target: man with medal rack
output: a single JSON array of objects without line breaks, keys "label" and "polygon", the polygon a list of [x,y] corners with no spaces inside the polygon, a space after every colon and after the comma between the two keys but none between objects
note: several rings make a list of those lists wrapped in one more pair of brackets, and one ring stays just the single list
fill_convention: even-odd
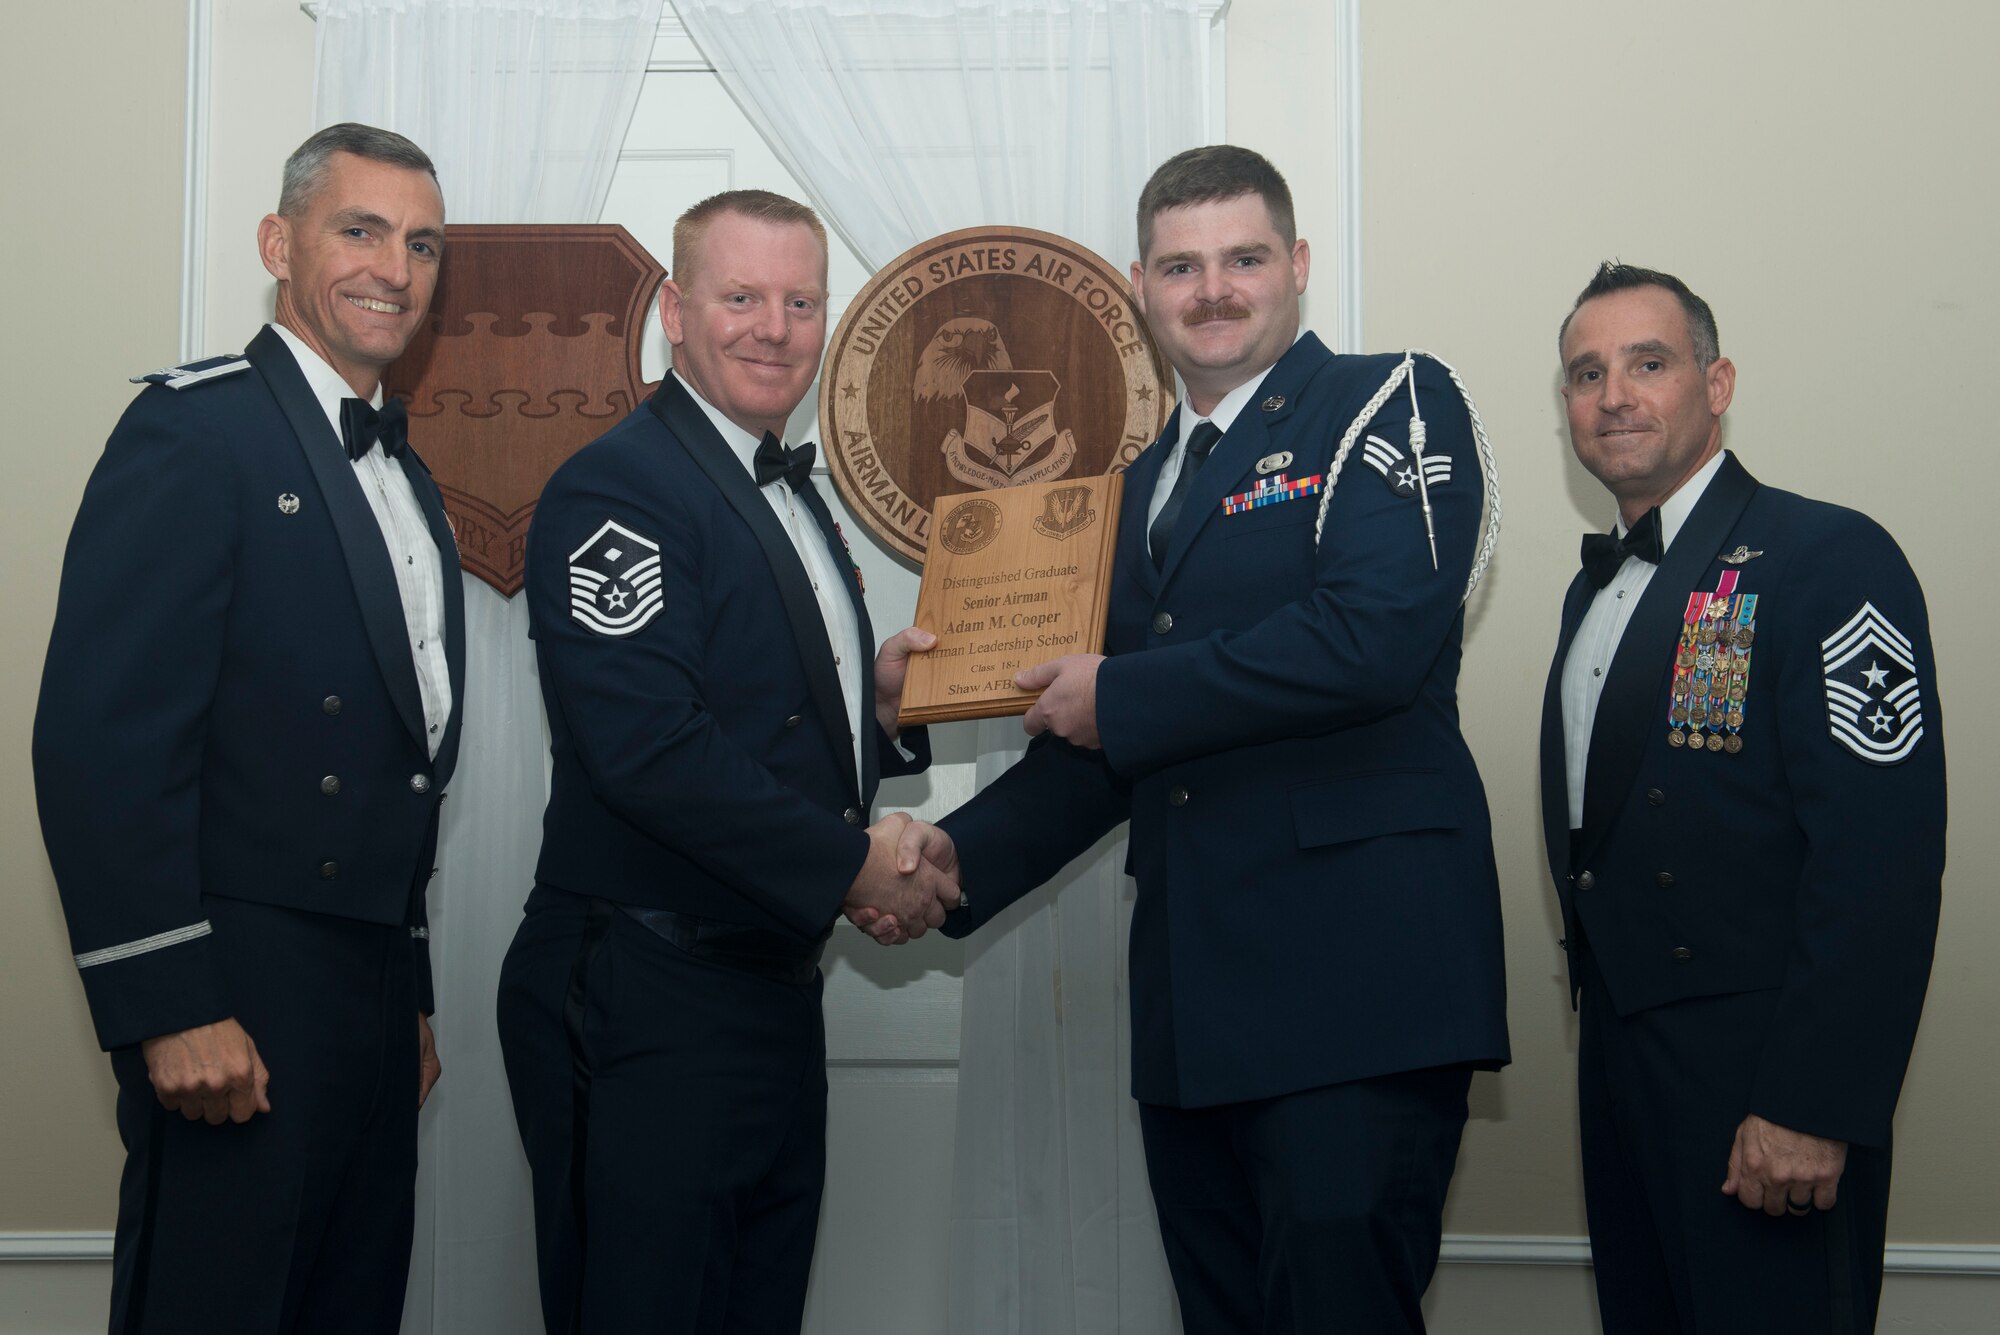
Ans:
[{"label": "man with medal rack", "polygon": [[1614,532],[1585,536],[1582,571],[1569,587],[1544,703],[1541,754],[1547,852],[1561,901],[1573,1004],[1580,993],[1579,1102],[1586,1203],[1600,1310],[1607,1334],[1726,1330],[1823,1332],[1872,1330],[1881,1280],[1894,1111],[1927,986],[1938,916],[1945,829],[1944,757],[1926,610],[1920,586],[1893,539],[1865,515],[1760,485],[1720,443],[1735,378],[1707,304],[1671,275],[1607,262],[1583,291],[1559,333],[1573,450],[1619,504]]}]

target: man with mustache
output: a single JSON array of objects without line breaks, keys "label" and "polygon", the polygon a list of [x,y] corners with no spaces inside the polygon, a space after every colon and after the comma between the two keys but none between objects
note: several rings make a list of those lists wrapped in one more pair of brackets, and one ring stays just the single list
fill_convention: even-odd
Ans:
[{"label": "man with mustache", "polygon": [[1881,1284],[1894,1111],[1925,995],[1938,920],[1945,849],[1946,769],[1926,608],[1919,584],[1893,539],[1864,515],[1759,484],[1720,442],[1736,379],[1708,304],[1670,274],[1607,262],[1578,297],[1558,336],[1573,451],[1617,501],[1616,528],[1584,538],[1583,567],[1566,594],[1542,715],[1542,797],[1549,863],[1561,898],[1573,1004],[1580,1009],[1578,1075],[1584,1185],[1599,1306],[1607,1335],[1718,1331],[1863,1332],[1873,1328]]},{"label": "man with mustache", "polygon": [[126,1159],[114,1247],[113,1331],[342,1332],[394,1330],[400,1318],[412,1237],[417,1111],[440,1072],[426,1016],[432,1008],[425,905],[442,797],[457,754],[465,673],[458,557],[435,484],[404,438],[401,403],[383,405],[379,378],[424,321],[442,261],[444,206],[430,158],[403,136],[344,123],[315,133],[286,162],[279,208],[259,224],[259,257],[278,283],[275,317],[243,353],[152,374],[112,435],[86,489],[67,553],[33,738],[39,812],[99,1042],[111,1052]]},{"label": "man with mustache", "polygon": [[1455,692],[1469,576],[1480,544],[1483,475],[1466,406],[1444,368],[1426,358],[1337,356],[1299,326],[1310,261],[1283,177],[1256,152],[1223,144],[1184,152],[1157,169],[1139,200],[1134,295],[1186,388],[1166,434],[1128,470],[1104,656],[1070,655],[1020,673],[1020,685],[1044,692],[1025,720],[1036,741],[1019,764],[934,829],[914,825],[903,841],[943,867],[962,867],[970,906],[946,917],[952,936],[975,930],[1126,819],[1138,892],[1130,946],[1133,1066],[1151,1185],[1187,1332],[1419,1331],[1473,1071],[1507,1061],[1499,903],[1484,791],[1458,726]]},{"label": "man with mustache", "polygon": [[501,973],[498,1022],[518,1124],[533,1173],[542,1310],[551,1335],[797,1331],[801,1324],[825,1167],[826,1077],[819,958],[838,915],[868,907],[923,931],[959,900],[956,887],[911,855],[907,877],[894,865],[902,815],[864,829],[879,778],[922,770],[929,751],[921,733],[896,735],[906,655],[935,641],[914,628],[892,636],[869,666],[873,639],[854,566],[810,475],[813,446],[783,447],[781,433],[818,373],[826,332],[827,234],[810,208],[769,192],[741,189],[706,199],[678,219],[660,313],[674,367],[649,401],[558,469],[541,496],[528,547],[526,588],[552,742],[553,778],[535,887]]}]

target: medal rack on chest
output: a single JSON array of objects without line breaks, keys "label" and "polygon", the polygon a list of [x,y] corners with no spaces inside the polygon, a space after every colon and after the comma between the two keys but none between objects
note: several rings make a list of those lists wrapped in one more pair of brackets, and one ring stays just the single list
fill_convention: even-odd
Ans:
[{"label": "medal rack on chest", "polygon": [[1749,671],[1754,641],[1757,595],[1737,592],[1739,571],[1732,569],[1722,572],[1715,591],[1690,593],[1676,657],[1667,740],[1672,747],[1695,751],[1738,753],[1743,749],[1741,730],[1744,721]]}]

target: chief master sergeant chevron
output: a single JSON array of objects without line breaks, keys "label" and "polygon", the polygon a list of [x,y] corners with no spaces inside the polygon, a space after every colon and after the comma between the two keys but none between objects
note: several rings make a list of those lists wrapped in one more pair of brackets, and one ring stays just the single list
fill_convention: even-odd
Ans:
[{"label": "chief master sergeant chevron", "polygon": [[118,1079],[118,1124],[127,1152],[114,1245],[113,1331],[338,1332],[393,1330],[400,1317],[412,1235],[417,1109],[436,1077],[424,904],[442,794],[457,752],[465,657],[456,551],[435,484],[403,440],[400,404],[380,410],[380,377],[424,320],[442,260],[444,206],[429,157],[401,135],[345,123],[316,133],[287,160],[279,208],[259,225],[260,258],[277,281],[276,319],[237,356],[155,374],[120,421],[88,483],[67,551],[33,738],[38,810],[94,1023]]},{"label": "chief master sergeant chevron", "polygon": [[1578,1080],[1585,1195],[1599,1305],[1607,1335],[1726,1331],[1859,1333],[1873,1328],[1883,1262],[1892,1119],[1932,965],[1944,856],[1945,762],[1926,607],[1915,576],[1892,538],[1864,515],[1759,484],[1720,442],[1736,379],[1708,305],[1670,274],[1606,263],[1579,296],[1558,337],[1573,451],[1617,501],[1617,529],[1584,538],[1584,566],[1567,592],[1542,714],[1542,791],[1549,864],[1561,897],[1573,998],[1581,992]]},{"label": "chief master sergeant chevron", "polygon": [[1128,472],[1104,657],[1071,655],[1021,674],[1023,686],[1046,688],[1026,721],[1038,738],[1022,761],[940,825],[956,842],[971,906],[947,918],[947,933],[971,931],[1128,818],[1137,897],[1131,929],[1132,1080],[1167,1257],[1189,1334],[1423,1330],[1420,1300],[1438,1258],[1442,1210],[1466,1114],[1471,1070],[1507,1060],[1500,912],[1485,793],[1458,725],[1456,691],[1468,585],[1485,560],[1481,515],[1490,485],[1480,430],[1449,370],[1426,355],[1337,356],[1299,326],[1309,258],[1283,177],[1255,152],[1223,144],[1178,154],[1155,171],[1139,199],[1135,296],[1187,389],[1174,420]]}]

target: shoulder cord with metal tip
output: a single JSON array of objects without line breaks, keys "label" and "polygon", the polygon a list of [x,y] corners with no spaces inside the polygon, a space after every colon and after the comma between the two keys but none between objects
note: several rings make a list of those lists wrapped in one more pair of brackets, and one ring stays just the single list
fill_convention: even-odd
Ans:
[{"label": "shoulder cord with metal tip", "polygon": [[1495,458],[1478,409],[1458,372],[1442,359],[1420,349],[1407,349],[1405,356],[1347,429],[1328,468],[1315,527],[1315,545],[1320,541],[1338,477],[1353,446],[1374,416],[1407,378],[1413,406],[1408,435],[1415,462],[1423,516],[1436,568],[1435,535],[1422,458],[1427,431],[1416,405],[1414,357],[1427,356],[1447,372],[1465,405],[1478,449],[1486,499],[1484,533],[1468,578],[1464,598],[1468,598],[1485,573],[1496,546],[1501,523],[1501,501]]}]

